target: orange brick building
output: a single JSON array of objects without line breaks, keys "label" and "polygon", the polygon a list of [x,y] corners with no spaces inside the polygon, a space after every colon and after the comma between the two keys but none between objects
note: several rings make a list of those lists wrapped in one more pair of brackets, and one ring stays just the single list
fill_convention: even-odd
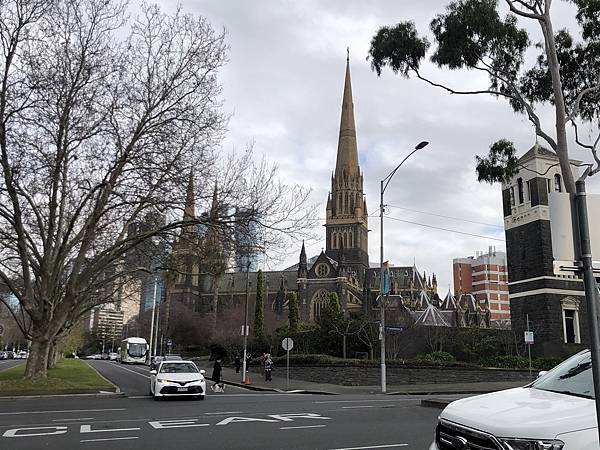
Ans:
[{"label": "orange brick building", "polygon": [[488,303],[491,313],[491,320],[510,320],[510,306],[508,286],[508,275],[506,263],[506,254],[502,252],[496,252],[491,246],[487,253],[482,252],[467,258],[457,258],[453,260],[453,269],[454,291],[456,298],[462,294],[472,294],[482,307]]}]

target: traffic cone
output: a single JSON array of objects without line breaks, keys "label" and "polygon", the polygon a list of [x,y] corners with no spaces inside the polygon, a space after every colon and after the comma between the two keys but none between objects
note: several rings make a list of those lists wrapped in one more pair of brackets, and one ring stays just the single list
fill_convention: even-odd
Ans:
[{"label": "traffic cone", "polygon": [[250,375],[249,377],[249,372],[247,369],[246,374],[246,375],[244,383],[245,385],[249,385],[251,384]]}]

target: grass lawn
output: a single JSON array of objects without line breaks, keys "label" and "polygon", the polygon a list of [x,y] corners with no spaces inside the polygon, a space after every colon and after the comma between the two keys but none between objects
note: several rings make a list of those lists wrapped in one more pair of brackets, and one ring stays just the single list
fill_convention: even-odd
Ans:
[{"label": "grass lawn", "polygon": [[0,371],[0,395],[15,394],[20,394],[24,395],[33,394],[70,393],[81,392],[114,391],[114,387],[109,383],[97,374],[98,373],[82,360],[78,359],[64,359],[59,362],[55,368],[48,370],[48,377],[37,381],[25,380],[23,377],[26,363],[6,370]]}]

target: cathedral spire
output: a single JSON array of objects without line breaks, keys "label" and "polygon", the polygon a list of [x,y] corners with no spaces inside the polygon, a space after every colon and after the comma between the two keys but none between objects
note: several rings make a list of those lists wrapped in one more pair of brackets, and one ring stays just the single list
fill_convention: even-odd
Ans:
[{"label": "cathedral spire", "polygon": [[188,182],[186,190],[186,198],[184,210],[184,215],[183,220],[190,220],[195,218],[195,203],[193,175],[192,171],[190,171]]},{"label": "cathedral spire", "polygon": [[215,181],[215,185],[214,188],[212,201],[210,213],[211,219],[216,219],[218,215],[218,188],[217,181]]},{"label": "cathedral spire", "polygon": [[307,264],[307,258],[306,254],[304,241],[303,241],[301,250],[300,254],[298,270],[298,277],[301,278],[306,278],[307,276],[308,271]]},{"label": "cathedral spire", "polygon": [[343,97],[340,127],[335,174],[336,178],[343,173],[345,167],[348,175],[357,175],[359,170],[358,165],[358,155],[356,137],[352,91],[349,63],[349,50],[348,50]]}]

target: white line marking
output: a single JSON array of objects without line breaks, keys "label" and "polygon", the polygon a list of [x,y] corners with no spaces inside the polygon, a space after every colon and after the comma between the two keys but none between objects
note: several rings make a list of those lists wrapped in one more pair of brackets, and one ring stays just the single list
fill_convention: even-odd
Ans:
[{"label": "white line marking", "polygon": [[404,443],[400,444],[391,444],[383,445],[371,446],[355,447],[349,448],[345,448],[329,449],[332,450],[356,450],[373,449],[384,448],[401,447],[405,447],[409,445],[407,444]]},{"label": "white line marking", "polygon": [[90,439],[84,440],[80,440],[80,443],[89,442],[111,441],[116,440],[125,440],[138,439],[139,437],[135,436],[137,437],[128,437],[108,438]]},{"label": "white line marking", "polygon": [[356,406],[343,406],[342,409],[349,409],[366,408],[372,408],[376,406],[370,405],[358,405]]},{"label": "white line marking", "polygon": [[125,408],[113,408],[111,409],[99,409],[77,410],[58,410],[50,411],[33,411],[11,412],[4,412],[0,413],[0,415],[12,415],[35,414],[59,413],[65,413],[88,412],[92,412],[115,411],[125,411]]},{"label": "white line marking", "polygon": [[114,364],[113,366],[124,370],[135,374],[145,378],[150,379],[150,377],[141,373],[127,368],[119,365]]},{"label": "white line marking", "polygon": [[408,398],[388,399],[384,399],[362,400],[344,400],[332,401],[334,400],[328,401],[313,401],[312,403],[318,404],[339,403],[359,403],[382,402],[391,402],[414,401],[419,401],[423,396],[415,396],[415,398]]},{"label": "white line marking", "polygon": [[228,412],[208,412],[203,414],[208,415],[217,415],[234,414],[243,414],[243,412],[241,411],[230,411]]},{"label": "white line marking", "polygon": [[280,427],[281,430],[298,429],[311,428],[315,428],[324,427],[327,425],[312,425],[308,426],[304,426],[288,427]]},{"label": "white line marking", "polygon": [[62,419],[54,419],[51,421],[56,422],[61,422],[72,421],[95,420],[95,418],[91,417],[87,417],[89,418],[80,418]]}]

